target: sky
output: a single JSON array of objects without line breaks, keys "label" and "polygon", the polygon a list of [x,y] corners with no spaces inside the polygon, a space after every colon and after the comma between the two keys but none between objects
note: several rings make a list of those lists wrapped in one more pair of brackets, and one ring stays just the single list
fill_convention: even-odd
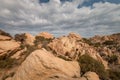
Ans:
[{"label": "sky", "polygon": [[104,35],[116,33],[120,33],[120,0],[0,0],[0,29],[4,30],[4,31],[8,32],[13,35],[15,34],[28,32],[34,35],[35,35],[41,32],[48,32],[54,35],[55,36],[67,35],[68,33],[73,32],[77,33],[84,37],[90,37],[96,35]]}]

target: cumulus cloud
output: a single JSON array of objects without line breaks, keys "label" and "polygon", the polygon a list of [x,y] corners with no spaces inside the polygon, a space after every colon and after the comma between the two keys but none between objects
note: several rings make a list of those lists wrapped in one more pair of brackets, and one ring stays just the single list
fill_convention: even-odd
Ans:
[{"label": "cumulus cloud", "polygon": [[47,3],[39,3],[39,1],[37,0],[1,0],[0,5],[0,28],[9,32],[13,34],[27,32],[29,32],[33,34],[36,34],[42,31],[47,31],[57,36],[60,35],[66,34],[70,32],[75,32],[80,34],[83,36],[92,36],[96,34],[106,34],[118,32],[120,31],[120,4],[116,4],[107,2],[103,3],[99,2],[100,3],[94,3],[92,7],[94,8],[88,7],[84,7],[84,6],[80,8],[77,7],[87,0],[74,0],[71,2],[67,2],[61,3],[60,0],[51,0]]}]

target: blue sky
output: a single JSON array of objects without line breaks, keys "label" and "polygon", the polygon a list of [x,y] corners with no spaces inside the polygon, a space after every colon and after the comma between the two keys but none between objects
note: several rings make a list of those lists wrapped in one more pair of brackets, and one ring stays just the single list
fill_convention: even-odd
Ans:
[{"label": "blue sky", "polygon": [[102,35],[116,33],[120,32],[120,0],[2,0],[0,3],[0,29],[2,29],[12,34],[13,35],[18,33],[22,33],[26,32],[30,33],[34,35],[38,34],[38,33],[46,31],[55,35],[55,36],[59,36],[69,34],[67,33],[73,32],[77,33],[84,37],[90,37],[96,35]]},{"label": "blue sky", "polygon": [[[120,0],[86,0],[83,4],[83,6],[91,6],[95,3],[100,2],[108,2],[118,4],[120,3]],[[45,3],[51,1],[49,0],[38,0],[42,3]],[[69,1],[70,2],[74,0],[61,0],[59,1],[64,2]]]}]

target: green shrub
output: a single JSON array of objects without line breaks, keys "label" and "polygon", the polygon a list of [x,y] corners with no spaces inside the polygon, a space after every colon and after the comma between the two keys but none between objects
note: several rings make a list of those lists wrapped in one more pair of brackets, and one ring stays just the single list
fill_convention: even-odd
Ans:
[{"label": "green shrub", "polygon": [[105,45],[112,45],[116,44],[116,42],[108,40],[102,43]]},{"label": "green shrub", "polygon": [[15,59],[9,58],[8,58],[4,60],[0,60],[0,68],[11,68],[15,63]]},{"label": "green shrub", "polygon": [[35,38],[36,40],[34,42],[36,46],[40,44],[42,44],[42,47],[46,48],[46,45],[52,41],[54,39],[48,39],[40,36],[36,36]]},{"label": "green shrub", "polygon": [[32,52],[38,49],[36,46],[27,45],[23,45],[26,49],[27,47],[27,50],[23,52],[20,56],[23,56],[21,60],[19,62],[20,65]]},{"label": "green shrub", "polygon": [[117,55],[113,55],[109,57],[108,58],[108,62],[112,64],[112,63],[116,63],[118,60]]},{"label": "green shrub", "polygon": [[25,46],[27,49],[28,50],[24,52],[26,56],[26,57],[31,53],[36,50],[37,50],[37,47],[36,46],[26,45]]},{"label": "green shrub", "polygon": [[90,55],[84,54],[86,55],[81,56],[78,61],[79,61],[80,67],[81,67],[81,71],[82,75],[87,72],[90,71],[96,72],[102,80],[106,80],[107,78],[107,73],[106,72],[103,64],[89,56]]},{"label": "green shrub", "polygon": [[100,47],[102,45],[98,42],[96,43],[94,43],[93,46],[96,47]]},{"label": "green shrub", "polygon": [[26,46],[27,45],[21,44],[20,47],[22,49],[24,49]]},{"label": "green shrub", "polygon": [[0,35],[2,35],[7,36],[12,38],[12,36],[8,33],[7,33],[0,29]]},{"label": "green shrub", "polygon": [[120,72],[119,71],[109,70],[108,71],[110,80],[120,80]]},{"label": "green shrub", "polygon": [[98,47],[102,45],[98,42],[94,43],[90,40],[85,38],[83,38],[83,42],[89,44],[91,46]]},{"label": "green shrub", "polygon": [[117,49],[118,52],[120,52],[120,45]]},{"label": "green shrub", "polygon": [[89,45],[93,45],[93,44],[89,39],[85,38],[83,38],[83,42],[89,44]]},{"label": "green shrub", "polygon": [[24,33],[22,34],[17,34],[15,35],[15,39],[16,41],[20,41],[21,43],[25,43],[24,42],[26,38],[25,34]]}]

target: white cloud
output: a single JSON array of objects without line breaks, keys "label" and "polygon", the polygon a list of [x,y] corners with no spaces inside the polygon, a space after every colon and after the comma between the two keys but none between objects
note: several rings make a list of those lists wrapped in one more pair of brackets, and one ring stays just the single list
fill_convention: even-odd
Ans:
[{"label": "white cloud", "polygon": [[96,3],[92,6],[95,8],[91,9],[90,7],[82,7],[78,9],[78,5],[83,3],[86,0],[75,0],[72,2],[65,2],[64,4],[62,3],[58,0],[50,0],[50,2],[48,3],[39,3],[39,1],[37,0],[1,0],[0,5],[0,28],[1,28],[8,31],[9,32],[13,33],[26,32],[26,31],[34,34],[37,33],[39,33],[41,31],[47,31],[56,35],[60,35],[69,33],[70,32],[75,32],[79,33],[83,36],[92,36],[96,34],[105,34],[119,32],[120,30],[120,4],[116,4],[105,2],[107,3]]}]

